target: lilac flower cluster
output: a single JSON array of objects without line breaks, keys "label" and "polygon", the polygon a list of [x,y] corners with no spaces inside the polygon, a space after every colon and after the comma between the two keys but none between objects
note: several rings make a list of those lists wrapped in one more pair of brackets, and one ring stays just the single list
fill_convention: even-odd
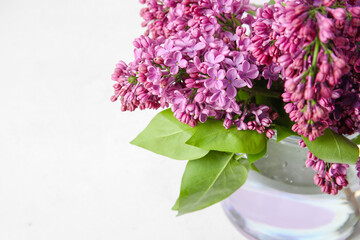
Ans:
[{"label": "lilac flower cluster", "polygon": [[[356,54],[357,46],[353,28],[357,22],[355,17],[347,21],[347,15],[358,11],[356,7],[348,5],[348,11],[341,7],[334,5],[336,1],[321,4],[319,1],[298,1],[290,0],[285,2],[279,1],[273,6],[266,5],[262,8],[257,10],[256,21],[252,24],[253,32],[251,48],[258,63],[273,69],[274,64],[283,68],[282,74],[285,82],[283,101],[289,103],[284,106],[291,120],[295,122],[292,129],[299,134],[308,137],[311,141],[323,134],[325,129],[334,125],[335,103],[342,92],[338,91],[343,78],[356,73],[354,64],[345,64],[351,59],[359,56],[347,56]],[[346,133],[353,132],[357,130],[353,126]],[[348,45],[347,50],[341,49]],[[348,117],[352,114],[345,113]]]},{"label": "lilac flower cluster", "polygon": [[[157,1],[140,1],[148,6],[140,12],[148,32],[134,41],[135,51],[135,60],[128,65],[120,62],[115,70],[112,79],[117,82],[114,86],[116,94],[112,97],[113,101],[120,100],[122,104],[122,110],[132,111],[139,107],[141,109],[150,108],[154,109],[171,106],[174,115],[178,120],[191,126],[196,126],[198,122],[204,122],[210,117],[223,120],[225,129],[234,125],[240,130],[255,130],[270,137],[275,133],[271,128],[272,121],[277,118],[277,114],[267,105],[257,105],[249,100],[255,96],[251,90],[256,80],[260,78],[259,69],[249,51],[250,39],[245,26],[255,21],[251,15],[245,16],[244,12],[255,8],[249,4],[249,0],[179,0]],[[245,99],[239,99],[237,95],[240,89],[249,96]],[[278,80],[279,76],[268,70],[267,76],[274,80]]]},{"label": "lilac flower cluster", "polygon": [[[285,103],[285,110],[294,123],[292,130],[300,135],[307,137],[311,141],[324,134],[325,129],[329,128],[340,134],[352,134],[359,131],[359,122],[360,90],[359,86],[360,58],[358,44],[360,37],[360,7],[356,6],[354,1],[347,1],[325,0],[321,1],[303,0],[289,0],[287,1],[278,1],[272,6],[266,5],[256,11],[256,21],[252,24],[253,30],[250,47],[258,64],[264,65],[268,68],[272,68],[276,65],[282,68],[281,72],[284,82],[284,92],[282,96]],[[341,165],[329,164],[317,159],[311,153],[306,165],[318,172],[315,182],[322,187],[322,191],[336,193],[345,181],[335,181],[336,175],[332,175],[330,170],[338,166],[346,167]],[[339,171],[343,173],[341,178],[345,178],[347,171]]]},{"label": "lilac flower cluster", "polygon": [[[212,118],[223,121],[224,128],[235,126],[239,130],[252,130],[265,134],[270,139],[274,134],[275,120],[285,112],[293,123],[292,131],[312,141],[323,134],[328,128],[339,134],[352,134],[360,131],[360,8],[355,0],[296,0],[276,1],[274,5],[265,4],[262,8],[257,9],[249,4],[249,0],[139,0],[145,5],[140,14],[144,20],[142,26],[147,28],[145,34],[133,41],[135,60],[128,64],[121,61],[117,64],[111,79],[115,81],[113,101],[120,100],[122,111],[165,108],[171,107],[175,117],[180,121],[193,127]],[[346,174],[347,165],[326,163],[309,152],[306,166],[311,167],[317,172],[314,178],[315,183],[320,186],[323,192],[335,194],[347,185]],[[269,103],[258,101],[259,96],[278,98],[283,112]],[[256,10],[255,17],[245,13],[250,10]],[[307,146],[300,140],[300,146]],[[357,166],[360,170],[360,161]]]},{"label": "lilac flower cluster", "polygon": [[335,163],[333,164],[324,162],[324,161],[316,157],[309,151],[308,154],[307,159],[305,163],[306,167],[311,167],[317,172],[314,176],[314,183],[321,187],[322,192],[335,195],[341,190],[349,184],[346,178],[347,173],[347,169],[350,166],[346,164],[339,164]]}]

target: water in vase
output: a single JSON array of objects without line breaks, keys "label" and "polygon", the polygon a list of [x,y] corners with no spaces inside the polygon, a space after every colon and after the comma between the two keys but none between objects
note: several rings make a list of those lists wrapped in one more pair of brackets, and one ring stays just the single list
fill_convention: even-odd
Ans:
[{"label": "water in vase", "polygon": [[304,163],[306,159],[307,149],[300,148],[297,144],[298,138],[289,138],[279,143],[270,139],[267,155],[256,163],[256,167],[260,170],[261,174],[251,171],[248,179],[244,186],[223,202],[224,209],[234,225],[254,239],[275,240],[293,240],[297,239],[326,240],[336,240],[347,239],[351,234],[359,218],[359,204],[358,200],[360,193],[357,178],[355,174],[355,169],[349,169],[348,178],[350,188],[342,191],[336,196],[324,194],[313,182],[314,170],[306,168]]}]

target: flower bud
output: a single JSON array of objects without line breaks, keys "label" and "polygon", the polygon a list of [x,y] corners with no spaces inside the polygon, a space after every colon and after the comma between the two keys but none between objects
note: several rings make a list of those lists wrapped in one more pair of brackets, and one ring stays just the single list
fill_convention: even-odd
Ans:
[{"label": "flower bud", "polygon": [[325,183],[326,184],[322,186],[321,189],[322,192],[329,194],[331,193],[331,189],[329,185]]},{"label": "flower bud", "polygon": [[312,159],[307,159],[305,162],[305,166],[309,168],[313,166],[315,163]]},{"label": "flower bud", "polygon": [[314,166],[313,167],[313,168],[315,171],[320,172],[324,170],[325,168],[325,164],[323,160],[318,160]]},{"label": "flower bud", "polygon": [[232,120],[230,119],[225,119],[223,123],[223,126],[227,129],[229,129],[230,128],[232,124]]},{"label": "flower bud", "polygon": [[304,118],[307,120],[311,120],[312,116],[312,112],[310,107],[308,107],[304,113]]},{"label": "flower bud", "polygon": [[332,92],[329,87],[328,88],[325,84],[321,84],[320,92],[321,96],[327,99],[331,97],[332,96]]},{"label": "flower bud", "polygon": [[335,0],[323,0],[322,5],[323,5],[327,7],[331,7],[335,2]]},{"label": "flower bud", "polygon": [[269,139],[273,137],[272,136],[275,134],[274,130],[270,129],[269,128],[266,132],[266,135]]},{"label": "flower bud", "polygon": [[303,139],[300,139],[298,143],[300,147],[305,148],[306,146],[306,145]]},{"label": "flower bud", "polygon": [[338,193],[338,189],[336,188],[331,188],[331,194],[333,195],[337,195]]},{"label": "flower bud", "polygon": [[351,37],[355,37],[358,31],[356,27],[352,26],[349,26],[348,31],[347,29],[347,34]]},{"label": "flower bud", "polygon": [[341,176],[337,176],[335,179],[336,184],[340,186],[347,186],[348,184],[348,182],[343,175],[339,175]]},{"label": "flower bud", "polygon": [[323,178],[318,174],[315,174],[314,177],[314,184],[319,185],[317,186],[322,186],[324,182]]},{"label": "flower bud", "polygon": [[347,16],[347,13],[345,9],[341,8],[331,9],[333,8],[327,8],[327,9],[336,20],[345,20]]},{"label": "flower bud", "polygon": [[272,121],[268,118],[265,118],[261,119],[261,125],[267,127],[269,127],[271,125]]},{"label": "flower bud", "polygon": [[144,64],[140,64],[138,69],[140,73],[144,73],[143,74],[147,73],[148,70],[146,65]]},{"label": "flower bud", "polygon": [[192,118],[189,122],[189,126],[192,127],[198,126],[197,125],[197,121],[193,119]]},{"label": "flower bud", "polygon": [[251,130],[255,130],[256,128],[256,122],[254,121],[249,121],[247,124],[248,129]]},{"label": "flower bud", "polygon": [[357,7],[353,7],[349,9],[349,10],[352,15],[352,17],[356,17],[359,18],[360,16],[360,7],[356,6]]},{"label": "flower bud", "polygon": [[312,86],[308,87],[306,87],[304,94],[305,101],[306,100],[310,100],[314,99],[315,95],[315,94],[314,90]]},{"label": "flower bud", "polygon": [[279,57],[278,60],[279,65],[283,67],[287,67],[292,61],[291,57],[288,55],[283,55]]},{"label": "flower bud", "polygon": [[194,101],[199,103],[203,103],[204,102],[206,98],[204,93],[200,92],[198,92],[195,96]]}]

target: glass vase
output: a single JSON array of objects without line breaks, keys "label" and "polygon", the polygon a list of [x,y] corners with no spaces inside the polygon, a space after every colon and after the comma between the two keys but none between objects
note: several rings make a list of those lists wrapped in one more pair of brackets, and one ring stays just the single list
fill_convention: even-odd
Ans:
[{"label": "glass vase", "polygon": [[313,177],[315,173],[312,168],[306,168],[305,163],[308,150],[299,146],[297,137],[290,137],[278,143],[273,139],[269,140],[267,155],[254,164],[262,174],[250,170],[248,180],[241,188],[223,202],[223,207],[227,215],[236,228],[250,239],[273,240],[293,240],[297,239],[326,240],[337,240],[346,239],[353,233],[355,226],[359,219],[359,183],[354,166],[350,166],[348,173],[349,186],[341,191],[335,196],[322,193],[319,187],[314,184]]}]

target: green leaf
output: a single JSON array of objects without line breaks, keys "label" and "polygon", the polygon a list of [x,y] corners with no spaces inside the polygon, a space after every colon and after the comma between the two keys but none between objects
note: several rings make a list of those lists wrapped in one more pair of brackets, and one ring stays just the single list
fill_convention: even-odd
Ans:
[{"label": "green leaf", "polygon": [[275,0],[270,0],[268,4],[269,5],[275,5]]},{"label": "green leaf", "polygon": [[236,100],[238,101],[242,101],[246,100],[250,97],[250,93],[242,90],[240,89],[239,89],[236,96]]},{"label": "green leaf", "polygon": [[161,112],[154,117],[144,131],[143,131],[130,143],[135,145],[146,149],[156,153],[162,155],[175,159],[180,160],[190,160],[199,158],[205,156],[209,151],[185,144],[185,143],[194,133],[196,129],[178,121],[173,115],[172,111],[168,109]]},{"label": "green leaf", "polygon": [[178,215],[180,215],[202,209],[223,200],[229,196],[244,184],[246,181],[248,170],[236,160],[233,153],[228,153],[212,151],[209,154],[202,158],[197,160],[189,161],[186,167],[182,180],[179,200]]},{"label": "green leaf", "polygon": [[239,163],[244,166],[247,170],[248,172],[250,169],[250,164],[247,158],[243,157],[237,159],[235,156],[235,160],[239,162],[237,163]]},{"label": "green leaf", "polygon": [[310,142],[308,138],[304,137],[303,138],[309,150],[317,157],[327,162],[335,163],[339,163],[354,164],[356,163],[359,157],[359,150],[356,144],[351,141],[345,137],[336,133],[329,129],[326,129],[324,135],[317,138],[314,141]]},{"label": "green leaf", "polygon": [[351,141],[358,145],[360,145],[360,135],[356,136],[355,138],[351,139]]},{"label": "green leaf", "polygon": [[175,203],[173,207],[172,206],[172,210],[177,211],[179,210],[179,198],[178,198]]},{"label": "green leaf", "polygon": [[239,153],[245,153],[254,154],[258,153],[263,150],[266,143],[266,138],[265,134],[260,134],[255,131],[245,130],[238,131],[236,127],[234,127],[227,129],[224,128],[221,121],[210,119],[209,118],[206,122],[198,126],[195,134],[185,143],[200,148],[208,150],[214,150],[226,152]]},{"label": "green leaf", "polygon": [[234,158],[238,161],[239,161],[240,164],[244,166],[247,170],[248,172],[251,169],[255,171],[260,173],[260,172],[253,163],[249,163],[251,162],[246,158],[242,158],[236,159],[236,157]]},{"label": "green leaf", "polygon": [[276,142],[279,142],[288,137],[293,135],[297,135],[296,133],[291,130],[291,128],[281,125],[276,124],[275,127],[277,134],[276,136],[277,138]]},{"label": "green leaf", "polygon": [[[272,99],[263,95],[260,94],[256,94],[258,95],[255,95],[255,101],[257,105],[265,104],[266,105],[270,104]],[[268,105],[271,107],[273,106]],[[272,103],[271,105],[273,105]]]},{"label": "green leaf", "polygon": [[254,164],[251,164],[250,167],[251,169],[259,173],[261,173],[258,169]]},{"label": "green leaf", "polygon": [[250,164],[251,164],[258,160],[264,156],[265,156],[265,155],[267,151],[267,142],[268,142],[266,139],[266,143],[263,150],[260,152],[256,154],[247,154],[247,158]]}]

